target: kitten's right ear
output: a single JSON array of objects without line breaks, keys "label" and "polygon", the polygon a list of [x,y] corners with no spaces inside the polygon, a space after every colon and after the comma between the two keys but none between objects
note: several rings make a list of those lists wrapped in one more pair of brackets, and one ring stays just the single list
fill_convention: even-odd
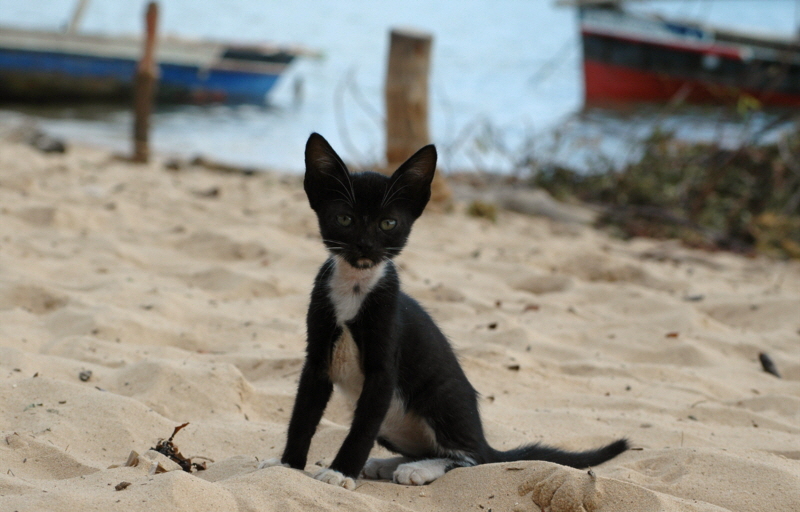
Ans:
[{"label": "kitten's right ear", "polygon": [[394,191],[390,196],[395,200],[400,200],[404,202],[415,219],[421,215],[431,196],[431,184],[435,173],[437,158],[437,152],[434,145],[427,145],[419,150],[401,165],[394,173],[391,178],[390,190]]},{"label": "kitten's right ear", "polygon": [[307,142],[305,150],[305,158],[306,170],[304,180],[304,188],[312,209],[316,211],[325,197],[334,195],[352,198],[352,191],[349,185],[350,181],[349,172],[346,166],[324,137],[317,133],[312,133]]}]

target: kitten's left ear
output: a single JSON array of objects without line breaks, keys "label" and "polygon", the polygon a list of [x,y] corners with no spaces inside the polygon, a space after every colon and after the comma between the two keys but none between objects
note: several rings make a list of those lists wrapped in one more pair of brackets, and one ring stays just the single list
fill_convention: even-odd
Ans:
[{"label": "kitten's left ear", "polygon": [[437,152],[434,145],[427,145],[419,150],[398,168],[391,177],[390,188],[394,189],[410,207],[415,218],[420,216],[430,198],[431,192],[431,184],[435,173],[437,158]]}]

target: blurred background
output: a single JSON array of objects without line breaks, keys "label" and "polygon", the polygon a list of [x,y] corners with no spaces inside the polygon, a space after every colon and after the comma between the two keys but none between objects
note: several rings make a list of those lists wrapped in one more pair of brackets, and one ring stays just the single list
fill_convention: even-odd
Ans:
[{"label": "blurred background", "polygon": [[[158,106],[153,119],[152,147],[156,152],[184,157],[199,155],[231,164],[300,172],[304,143],[311,130],[323,133],[347,160],[366,166],[381,163],[384,154],[383,93],[390,28],[410,27],[433,34],[430,86],[430,133],[440,150],[443,170],[474,170],[515,173],[535,158],[565,162],[573,167],[591,169],[601,153],[605,162],[632,159],[628,137],[648,137],[656,123],[689,138],[726,138],[740,133],[741,116],[709,108],[666,113],[659,107],[623,112],[583,108],[580,31],[575,7],[556,6],[555,0],[412,0],[377,2],[369,0],[297,0],[278,2],[259,0],[160,0],[159,34],[233,41],[300,45],[320,54],[296,59],[281,76],[264,105],[200,105]],[[793,0],[676,0],[629,3],[628,9],[789,37],[797,32],[797,3]],[[61,138],[128,151],[132,115],[128,105],[63,105],[25,104],[0,102],[0,118],[13,119],[21,113],[34,118],[45,131]],[[145,0],[92,0],[85,9],[80,32],[108,34],[141,34]],[[76,4],[75,0],[0,1],[0,25],[36,29],[60,30],[69,22]],[[769,123],[769,112],[747,116],[747,123]]]}]

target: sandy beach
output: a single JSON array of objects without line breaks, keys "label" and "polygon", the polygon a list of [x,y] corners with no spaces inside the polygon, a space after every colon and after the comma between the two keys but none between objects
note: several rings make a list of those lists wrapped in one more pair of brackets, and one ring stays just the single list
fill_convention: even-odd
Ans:
[{"label": "sandy beach", "polygon": [[[0,511],[458,511],[800,511],[800,264],[691,250],[670,241],[614,239],[583,224],[501,210],[496,221],[468,216],[462,202],[448,212],[427,211],[417,223],[399,262],[404,289],[427,307],[451,340],[469,377],[482,396],[481,409],[489,441],[499,449],[536,441],[583,450],[626,436],[636,448],[588,473],[541,462],[521,462],[456,469],[426,487],[406,487],[383,481],[358,480],[355,492],[320,483],[305,473],[278,467],[256,470],[258,461],[280,455],[304,352],[305,311],[313,278],[326,255],[298,176],[264,172],[249,176],[194,167],[169,170],[160,159],[146,166],[129,164],[102,150],[71,146],[66,154],[45,154],[6,137],[0,149]],[[335,395],[313,441],[309,462],[330,462],[347,431],[350,415],[343,399]],[[208,469],[191,473],[149,460],[145,453],[187,421],[173,439],[182,454]],[[763,351],[773,360],[782,378],[764,372],[758,358]],[[125,466],[132,452],[139,454],[137,466]]]}]

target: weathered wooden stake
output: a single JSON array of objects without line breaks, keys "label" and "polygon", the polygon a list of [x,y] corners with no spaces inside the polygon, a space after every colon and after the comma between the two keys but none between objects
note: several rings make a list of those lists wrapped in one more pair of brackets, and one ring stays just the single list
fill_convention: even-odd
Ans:
[{"label": "weathered wooden stake", "polygon": [[144,163],[149,161],[149,131],[150,125],[149,121],[152,108],[156,84],[158,77],[158,69],[155,59],[156,31],[158,12],[158,6],[156,2],[149,2],[145,16],[146,24],[146,32],[144,40],[143,56],[138,64],[134,84],[134,148],[133,161]]},{"label": "weathered wooden stake", "polygon": [[[393,29],[390,34],[390,44],[387,75],[385,87],[386,117],[386,159],[389,172],[393,170],[420,148],[430,142],[428,127],[428,89],[432,35],[407,29]],[[440,202],[448,200],[451,194],[440,173],[437,173],[432,188],[432,200]]]}]

